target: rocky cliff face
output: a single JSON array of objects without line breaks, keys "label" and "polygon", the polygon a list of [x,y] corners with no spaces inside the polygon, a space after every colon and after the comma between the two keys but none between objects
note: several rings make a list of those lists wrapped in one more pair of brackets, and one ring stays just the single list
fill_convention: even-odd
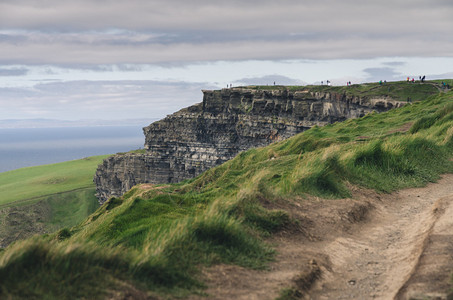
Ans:
[{"label": "rocky cliff face", "polygon": [[362,116],[374,110],[379,112],[403,105],[403,102],[384,99],[371,99],[335,93],[314,92],[309,89],[294,91],[284,89],[266,90],[239,88],[203,91],[203,102],[181,110],[144,128],[146,153],[133,153],[109,157],[98,167],[94,180],[97,187],[97,195],[101,204],[112,196],[120,196],[136,184],[145,183],[171,183],[194,177],[205,171],[230,159],[242,151],[254,147],[264,146],[290,137],[315,125],[322,126],[326,124]]}]

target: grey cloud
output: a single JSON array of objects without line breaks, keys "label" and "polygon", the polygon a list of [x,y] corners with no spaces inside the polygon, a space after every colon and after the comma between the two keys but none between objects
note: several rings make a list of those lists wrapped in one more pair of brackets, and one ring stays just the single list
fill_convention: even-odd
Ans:
[{"label": "grey cloud", "polygon": [[[62,64],[59,66],[66,69],[79,70],[99,72],[103,73],[114,72],[118,71],[121,72],[140,72],[144,70],[144,66],[139,64],[85,64],[87,63],[81,64],[74,64]],[[47,74],[57,74],[51,68]]]},{"label": "grey cloud", "polygon": [[406,65],[407,64],[406,62],[398,61],[390,61],[392,62],[387,62],[381,63],[384,65],[393,67]]},{"label": "grey cloud", "polygon": [[448,43],[432,41],[421,46],[419,41],[411,38],[405,39],[401,38],[391,42],[379,40],[369,40],[361,38],[335,40],[331,38],[327,44],[325,40],[297,41],[240,41],[234,42],[198,44],[184,43],[170,45],[158,44],[153,44],[145,46],[121,46],[68,44],[56,42],[52,43],[33,43],[20,46],[0,43],[0,64],[40,64],[79,65],[136,64],[161,64],[179,62],[191,63],[200,61],[235,60],[271,60],[306,59],[369,58],[388,56],[450,57],[453,53],[453,41]]},{"label": "grey cloud", "polygon": [[0,2],[0,56],[3,63],[96,64],[124,64],[190,62],[209,60],[286,59],[312,59],[363,58],[390,56],[453,56],[453,36],[445,33],[448,29],[453,27],[453,8],[448,1],[440,0],[428,1],[414,0],[409,4],[404,0],[393,1],[387,0],[358,3],[352,0],[301,1],[285,0],[278,2],[268,0],[260,1],[210,1],[206,0],[188,1],[177,0],[169,1],[157,0],[105,1],[81,0],[76,2],[51,0],[41,1],[39,5],[33,0],[5,1]]},{"label": "grey cloud", "polygon": [[25,31],[23,30],[11,30],[2,32],[0,36],[0,42],[7,43],[11,43],[19,46],[31,43],[63,43],[68,44],[95,45],[106,45],[115,46],[128,45],[135,46],[156,43],[161,43],[167,40],[163,34],[150,33],[146,32],[116,31],[111,31],[107,30],[103,31],[64,32],[53,32],[34,30]]},{"label": "grey cloud", "polygon": [[0,68],[0,77],[3,76],[22,76],[27,74],[28,73],[28,69],[24,68]]},{"label": "grey cloud", "polygon": [[449,79],[453,78],[453,72],[447,72],[449,73],[437,74],[428,74],[426,77],[427,80],[436,79]]},{"label": "grey cloud", "polygon": [[133,30],[150,29],[167,31],[186,29],[194,30],[207,28],[224,30],[233,30],[279,32],[284,29],[294,32],[312,30],[323,24],[322,28],[326,30],[336,30],[331,24],[339,25],[343,28],[357,29],[357,22],[369,28],[376,27],[376,32],[392,27],[397,22],[405,24],[408,32],[414,27],[418,27],[417,23],[407,24],[408,19],[420,23],[433,20],[448,13],[452,6],[445,1],[411,1],[410,5],[404,0],[395,1],[385,0],[377,2],[364,2],[359,5],[355,0],[335,1],[267,1],[190,1],[174,0],[170,1],[158,0],[151,1],[139,0],[107,2],[103,1],[81,0],[76,2],[51,0],[47,1],[40,1],[40,5],[36,5],[36,1],[1,1],[0,10],[5,12],[0,21],[1,28],[17,28],[54,30],[61,31],[114,28],[124,28]]},{"label": "grey cloud", "polygon": [[304,84],[304,82],[300,80],[291,78],[285,76],[277,75],[266,75],[266,76],[250,78],[244,78],[240,79],[235,82],[236,83],[247,85],[273,85],[274,83],[278,85],[300,85]]},{"label": "grey cloud", "polygon": [[44,74],[51,75],[56,75],[57,73],[53,70],[51,69],[53,68],[47,67],[46,67],[44,71],[46,73]]},{"label": "grey cloud", "polygon": [[[218,43],[238,42],[245,41],[251,42],[256,41],[272,41],[279,42],[305,40],[305,41],[318,40],[322,40],[331,36],[329,34],[321,33],[316,34],[312,33],[295,34],[291,33],[283,33],[273,34],[264,32],[246,33],[242,31],[234,32],[221,32],[209,30],[199,31],[201,30],[189,31],[183,28],[176,33],[164,33],[148,32],[116,31],[76,32],[70,33],[52,32],[30,31],[9,31],[2,34],[3,38],[3,44],[13,40],[15,45],[38,44],[54,43],[84,45],[89,46],[95,45],[110,46],[136,46],[163,45],[182,44],[186,43],[195,44]],[[369,38],[376,38],[374,35]]]},{"label": "grey cloud", "polygon": [[143,71],[143,66],[138,65],[124,64],[121,64],[116,66],[116,67],[119,71],[130,72],[128,71],[138,72]]},{"label": "grey cloud", "polygon": [[205,83],[170,82],[150,81],[73,81],[71,82],[58,82],[39,84],[31,88],[0,88],[0,119],[29,118],[40,118],[74,120],[83,119],[152,119],[161,118],[179,109],[202,101],[202,88],[215,88]]},{"label": "grey cloud", "polygon": [[62,67],[66,69],[70,69],[87,71],[104,72],[110,72],[114,71],[115,65],[97,64],[91,64],[87,62],[80,63],[76,63],[70,62],[72,63],[66,63],[58,64]]},{"label": "grey cloud", "polygon": [[12,33],[0,33],[0,43],[8,43],[15,44],[22,43],[27,41],[27,37],[26,35],[10,32]]},{"label": "grey cloud", "polygon": [[401,74],[396,72],[393,68],[387,67],[383,67],[379,68],[368,68],[363,70],[364,72],[368,74],[366,80],[369,81],[373,81],[386,80],[388,81],[397,79],[402,80]]}]

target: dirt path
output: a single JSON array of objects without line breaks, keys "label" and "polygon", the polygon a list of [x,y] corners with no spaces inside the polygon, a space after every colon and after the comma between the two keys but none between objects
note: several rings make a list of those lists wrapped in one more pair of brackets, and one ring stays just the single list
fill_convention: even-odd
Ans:
[{"label": "dirt path", "polygon": [[446,299],[446,293],[450,287],[450,276],[453,270],[453,175],[445,175],[439,182],[423,188],[408,189],[389,195],[380,195],[370,191],[359,190],[354,192],[354,199],[336,200],[321,200],[303,201],[291,207],[287,207],[300,222],[302,230],[289,229],[271,241],[277,245],[278,256],[268,271],[253,271],[234,266],[219,266],[203,271],[208,286],[207,293],[209,299],[276,299],[283,289],[290,287],[303,299]]},{"label": "dirt path", "polygon": [[[439,183],[430,185],[425,188],[404,190],[386,198],[376,205],[376,209],[372,220],[350,236],[340,237],[324,247],[323,252],[329,255],[332,265],[332,269],[310,294],[315,299],[406,299],[408,295],[407,291],[410,290],[410,279],[418,275],[420,260],[430,245],[438,221],[442,218],[444,230],[453,233],[453,176],[449,175],[444,177]],[[421,296],[431,294],[440,286],[439,277],[448,285],[449,275],[453,270],[452,251],[449,257],[442,257],[443,261],[438,261],[439,264],[448,266],[445,274],[438,273],[435,277],[425,278],[432,291],[426,290],[417,291]],[[453,242],[447,234],[443,242]]]}]

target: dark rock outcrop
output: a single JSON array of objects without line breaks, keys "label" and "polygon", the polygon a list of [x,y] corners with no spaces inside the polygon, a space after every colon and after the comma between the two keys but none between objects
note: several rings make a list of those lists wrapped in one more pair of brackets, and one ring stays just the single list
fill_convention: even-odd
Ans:
[{"label": "dark rock outcrop", "polygon": [[379,112],[403,105],[403,102],[386,99],[372,99],[335,93],[314,92],[309,89],[294,91],[283,89],[264,90],[240,88],[203,91],[203,102],[181,110],[144,128],[146,153],[131,153],[109,157],[98,167],[94,180],[97,187],[97,195],[101,204],[112,196],[120,196],[136,184],[145,183],[172,183],[197,176],[201,173],[232,158],[240,152],[249,148],[264,146],[290,137],[315,125],[322,126],[326,124],[362,116],[374,110]]}]

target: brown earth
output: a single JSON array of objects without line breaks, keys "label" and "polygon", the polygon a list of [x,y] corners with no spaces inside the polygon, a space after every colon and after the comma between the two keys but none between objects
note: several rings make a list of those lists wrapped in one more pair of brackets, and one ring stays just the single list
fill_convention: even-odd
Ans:
[{"label": "brown earth", "polygon": [[267,270],[250,270],[236,266],[220,265],[203,270],[203,277],[207,285],[206,296],[193,296],[189,299],[275,299],[285,290],[296,299],[446,299],[451,289],[451,274],[453,270],[453,174],[443,176],[439,182],[430,184],[426,187],[406,189],[392,194],[379,194],[373,191],[353,188],[353,195],[351,199],[329,200],[315,198],[277,203],[277,208],[288,210],[300,225],[285,230],[268,241],[275,246],[278,254]]},{"label": "brown earth", "polygon": [[15,241],[25,239],[37,234],[42,234],[47,232],[44,222],[48,219],[51,213],[51,208],[43,201],[34,204],[14,207],[0,208],[0,249],[5,247]]},{"label": "brown earth", "polygon": [[405,124],[399,128],[394,130],[389,131],[388,134],[390,134],[394,133],[399,132],[403,133],[409,131],[409,130],[412,126],[414,122],[409,122]]}]

